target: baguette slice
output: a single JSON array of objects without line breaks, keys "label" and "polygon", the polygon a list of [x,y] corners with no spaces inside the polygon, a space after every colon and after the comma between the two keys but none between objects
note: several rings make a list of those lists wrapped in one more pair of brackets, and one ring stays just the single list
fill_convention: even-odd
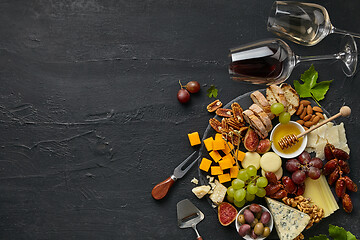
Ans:
[{"label": "baguette slice", "polygon": [[264,125],[267,132],[270,132],[272,128],[272,123],[270,118],[269,117],[260,106],[256,104],[252,104],[249,108],[262,122]]},{"label": "baguette slice", "polygon": [[272,85],[270,85],[266,90],[266,97],[270,104],[271,105],[278,102],[278,103],[282,103],[284,107],[284,110],[287,111],[287,106],[288,104],[285,97],[284,91],[278,86],[274,84]]},{"label": "baguette slice", "polygon": [[254,91],[250,96],[254,103],[261,107],[264,111],[269,117],[272,120],[275,116],[271,111],[271,106],[268,101],[263,94],[259,91]]},{"label": "baguette slice", "polygon": [[280,85],[281,88],[284,92],[285,97],[288,104],[287,109],[287,110],[290,114],[291,115],[295,114],[299,106],[300,99],[297,93],[289,84],[284,83]]},{"label": "baguette slice", "polygon": [[250,110],[248,109],[244,111],[243,114],[245,120],[254,130],[262,139],[266,138],[268,136],[268,132],[267,132],[265,127],[261,120]]}]

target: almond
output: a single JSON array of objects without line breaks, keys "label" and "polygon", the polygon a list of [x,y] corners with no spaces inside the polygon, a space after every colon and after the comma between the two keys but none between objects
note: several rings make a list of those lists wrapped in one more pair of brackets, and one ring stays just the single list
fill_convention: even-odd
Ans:
[{"label": "almond", "polygon": [[316,106],[314,106],[313,109],[313,111],[322,113],[323,111],[320,107]]},{"label": "almond", "polygon": [[313,114],[313,110],[310,104],[309,106],[308,104],[307,109],[307,114],[312,115]]},{"label": "almond", "polygon": [[324,117],[322,113],[318,112],[315,113],[317,117],[318,116],[321,118],[319,119],[324,119]]},{"label": "almond", "polygon": [[299,115],[300,119],[302,119],[306,116],[307,112],[307,110],[305,107],[304,109],[300,116]]},{"label": "almond", "polygon": [[304,123],[304,120],[300,120],[302,119],[295,121],[301,125],[305,124]]},{"label": "almond", "polygon": [[301,115],[302,111],[303,113],[304,105],[302,104],[301,103],[296,113],[296,115],[299,115],[297,116]]},{"label": "almond", "polygon": [[310,126],[314,125],[314,123],[310,121],[308,121],[304,123],[304,126],[307,127],[312,127]]},{"label": "almond", "polygon": [[312,120],[314,123],[315,124],[319,122],[320,118],[319,116],[315,116],[313,120]]},{"label": "almond", "polygon": [[310,120],[312,115],[307,115],[303,118],[303,122],[304,120],[305,122]]},{"label": "almond", "polygon": [[300,103],[301,104],[305,106],[307,106],[311,104],[311,102],[307,100],[301,100]]},{"label": "almond", "polygon": [[314,119],[316,115],[312,115],[310,121],[314,121],[312,120]]}]

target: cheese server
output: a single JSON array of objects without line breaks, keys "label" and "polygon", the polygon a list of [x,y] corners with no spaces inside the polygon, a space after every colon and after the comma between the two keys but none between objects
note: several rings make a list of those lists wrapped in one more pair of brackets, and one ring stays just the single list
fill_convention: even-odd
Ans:
[{"label": "cheese server", "polygon": [[165,197],[167,194],[172,185],[174,184],[176,180],[183,177],[191,168],[198,160],[200,158],[200,154],[192,163],[188,164],[193,157],[196,153],[196,150],[179,165],[174,169],[173,175],[172,175],[165,180],[157,184],[152,190],[152,195],[154,199],[159,200]]}]

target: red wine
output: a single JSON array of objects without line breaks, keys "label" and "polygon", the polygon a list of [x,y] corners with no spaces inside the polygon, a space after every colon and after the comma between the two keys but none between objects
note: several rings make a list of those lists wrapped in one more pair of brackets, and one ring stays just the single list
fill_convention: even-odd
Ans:
[{"label": "red wine", "polygon": [[[274,79],[278,77],[282,72],[283,66],[283,62],[286,58],[285,54],[280,48],[276,49],[271,48],[267,46],[261,47],[249,50],[232,53],[232,62],[229,67],[229,71],[233,76],[236,80],[237,77],[241,78],[255,78],[260,82],[264,82],[268,79]],[[254,83],[254,79],[250,80]]]}]

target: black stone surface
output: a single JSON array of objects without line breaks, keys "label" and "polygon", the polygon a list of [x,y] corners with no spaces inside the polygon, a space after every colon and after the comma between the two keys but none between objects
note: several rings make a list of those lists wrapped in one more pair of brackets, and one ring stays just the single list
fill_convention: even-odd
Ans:
[{"label": "black stone surface", "polygon": [[[230,47],[275,36],[266,31],[267,14],[273,1],[255,0],[230,1],[218,0],[98,1],[94,0],[24,1],[2,0],[0,4],[0,216],[0,239],[196,239],[192,229],[177,228],[176,203],[186,197],[205,213],[205,219],[197,226],[204,239],[240,239],[233,227],[221,227],[215,213],[205,199],[199,200],[190,192],[193,186],[190,180],[198,175],[196,167],[174,185],[169,195],[161,201],[153,200],[150,193],[154,185],[169,176],[177,165],[195,149],[188,144],[187,133],[194,131],[203,133],[211,116],[204,108],[211,100],[206,95],[206,89],[213,83],[219,90],[219,98],[225,103],[246,92],[265,87],[230,81],[227,71],[227,54]],[[343,104],[349,105],[354,111],[350,118],[344,119],[351,155],[351,178],[359,184],[360,167],[358,159],[360,152],[358,147],[360,107],[360,80],[358,75],[352,78],[345,78],[338,62],[327,61],[315,64],[321,80],[334,79],[326,98],[320,103],[333,115]],[[344,1],[326,0],[317,2],[327,7],[334,26],[360,33],[359,1]],[[305,233],[306,237],[326,232],[330,223],[344,227],[359,236],[359,193],[351,193],[355,209],[348,215],[341,209]],[[316,46],[306,47],[288,43],[298,55],[328,54],[337,52],[341,36],[331,34]],[[179,78],[183,83],[194,79],[202,85],[201,93],[192,95],[190,104],[182,105],[176,99]],[[290,83],[309,67],[310,63],[297,66],[288,81]]]}]

